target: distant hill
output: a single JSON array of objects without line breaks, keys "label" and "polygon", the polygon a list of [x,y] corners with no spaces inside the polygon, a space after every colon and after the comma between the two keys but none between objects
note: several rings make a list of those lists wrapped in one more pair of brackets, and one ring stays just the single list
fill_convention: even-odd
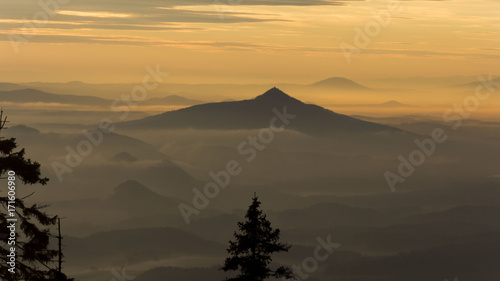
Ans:
[{"label": "distant hill", "polygon": [[[122,208],[125,212],[129,212],[133,215],[137,216],[141,215],[143,216],[157,214],[164,212],[179,204],[180,200],[170,197],[165,197],[152,191],[149,188],[134,180],[128,180],[114,188],[112,196],[105,200],[104,204],[109,207]],[[130,207],[134,205],[134,209]]]},{"label": "distant hill", "polygon": [[289,227],[309,229],[315,227],[319,223],[314,219],[323,216],[328,217],[328,221],[322,223],[322,227],[327,227],[339,225],[373,225],[380,224],[391,219],[395,214],[388,215],[373,209],[355,207],[334,203],[321,203],[305,208],[292,210],[288,210],[274,214],[270,212],[269,217],[274,219],[282,225]]},{"label": "distant hill", "polygon": [[394,100],[390,100],[390,101],[385,102],[378,105],[378,106],[383,107],[411,107],[410,105],[404,104]]},{"label": "distant hill", "polygon": [[[498,235],[498,229],[476,224],[468,224],[451,222],[443,223],[412,225],[398,225],[380,228],[360,227],[339,227],[331,229],[321,229],[301,228],[297,230],[286,229],[282,232],[286,241],[293,244],[292,250],[283,257],[291,259],[287,264],[298,264],[314,250],[304,247],[305,252],[297,256],[294,251],[301,251],[301,244],[294,243],[296,235],[301,232],[307,235],[305,242],[315,242],[317,237],[327,237],[331,235],[333,243],[337,242],[341,244],[339,250],[334,250],[326,261],[318,266],[324,270],[317,271],[311,280],[397,281],[402,280],[414,281],[429,280],[442,280],[446,277],[462,276],[464,280],[474,280],[479,276],[478,280],[493,281],[498,280],[498,270],[495,265],[500,261]],[[159,267],[147,271],[138,276],[136,280],[144,281],[165,280],[221,280],[214,268],[194,269],[184,269],[168,267]],[[329,219],[329,215],[323,215],[321,219]],[[378,251],[384,254],[374,254],[373,250]]]},{"label": "distant hill", "polygon": [[[27,89],[20,85],[15,84],[1,83],[0,86],[0,101],[19,103],[32,103],[36,102],[47,103],[74,104],[79,105],[110,106],[113,102],[113,100],[92,96],[58,94],[50,93],[36,89]],[[159,98],[153,98],[137,102],[141,105],[161,105],[184,106],[194,105],[203,103],[202,101],[190,99],[176,95],[171,95]],[[82,82],[70,82],[70,84],[79,84]]]},{"label": "distant hill", "polygon": [[346,225],[327,228],[322,226],[313,228],[311,227],[303,228],[283,229],[288,241],[292,243],[309,243],[309,241],[314,241],[315,237],[331,234],[335,236],[336,240],[342,243],[342,249],[360,252],[368,252],[380,254],[396,253],[403,251],[409,251],[452,244],[473,243],[479,240],[485,243],[499,243],[498,235],[500,234],[500,228],[497,226],[493,226],[475,223],[470,223],[450,221],[443,222],[412,224],[400,224],[378,227],[356,226]]},{"label": "distant hill", "polygon": [[0,83],[0,91],[11,91],[16,90],[25,89],[26,87],[22,85],[11,83]]},{"label": "distant hill", "polygon": [[[500,192],[497,183],[476,183],[472,186],[467,183],[460,185],[456,184],[450,187],[410,191],[410,192],[393,193],[389,195],[382,193],[377,193],[362,196],[356,195],[352,196],[332,197],[330,200],[337,203],[366,208],[386,208],[393,207],[426,206],[430,207],[441,206],[448,206],[453,207],[463,205],[482,205],[487,206],[500,207]],[[427,220],[433,218],[437,220],[441,215],[437,214],[428,216]],[[476,209],[470,206],[470,211],[482,210],[481,206]],[[454,212],[443,212],[448,216]],[[454,211],[462,210],[468,207],[462,207]],[[489,210],[485,207],[484,211]],[[460,221],[464,221],[463,217]]]},{"label": "distant hill", "polygon": [[[63,199],[60,201],[51,201],[51,210],[56,213],[62,213],[74,220],[65,226],[65,231],[69,236],[84,237],[96,233],[111,229],[129,229],[144,228],[162,226],[170,226],[180,224],[185,224],[179,213],[178,205],[180,204],[181,200],[174,196],[161,195],[147,186],[135,180],[128,180],[123,182],[111,189],[111,194],[102,199],[98,198],[78,199]],[[127,177],[136,178],[131,173],[121,169],[122,174],[127,174]],[[196,235],[199,233],[191,232]]]},{"label": "distant hill", "polygon": [[[462,88],[475,88],[480,85],[483,85],[481,81],[480,80],[479,82],[477,77],[474,82],[467,83],[463,84],[455,84],[454,88],[455,87]],[[500,77],[493,77],[492,82],[500,83]],[[485,79],[486,80],[489,78],[485,76],[483,76]],[[493,86],[494,88],[494,85]]]},{"label": "distant hill", "polygon": [[500,226],[500,221],[497,219],[500,218],[500,207],[488,206],[458,206],[445,211],[422,214],[407,217],[403,220],[409,223],[426,223],[433,222],[456,221]]},{"label": "distant hill", "polygon": [[175,95],[171,95],[160,98],[152,98],[145,101],[141,102],[141,105],[187,105],[187,106],[191,105],[195,105],[205,103],[202,101],[189,99],[181,96]]},{"label": "distant hill", "polygon": [[[23,125],[15,125],[5,130],[6,137],[14,137],[25,144],[30,147],[31,153],[46,155],[49,152],[51,157],[60,157],[66,155],[67,151],[63,148],[68,145],[74,147],[82,140],[87,138],[81,134],[68,134],[44,133],[34,128]],[[110,132],[102,135],[101,143],[93,148],[94,154],[89,155],[89,158],[95,157],[108,160],[113,158],[125,151],[133,151],[137,156],[138,160],[146,160],[165,161],[173,166],[173,163],[164,155],[160,153],[152,146],[138,139]],[[95,129],[89,129],[87,134],[97,134]],[[99,139],[95,135],[91,138]],[[38,157],[43,159],[43,155]]]},{"label": "distant hill", "polygon": [[[102,143],[92,148],[92,153],[83,160],[81,170],[86,168],[93,169],[95,175],[100,175],[100,179],[107,181],[115,177],[121,178],[125,175],[130,179],[136,179],[149,186],[160,186],[170,193],[183,192],[190,194],[192,186],[199,183],[185,171],[173,162],[165,155],[161,153],[153,146],[135,138],[110,132],[103,135]],[[13,126],[5,131],[6,137],[14,137],[29,148],[31,157],[50,163],[54,160],[64,164],[67,153],[65,147],[69,146],[75,149],[80,142],[88,138],[82,134],[41,133],[35,129],[24,126]],[[60,185],[62,189],[65,185],[59,182],[51,169],[48,173],[48,178],[54,178],[52,186]],[[98,185],[86,187],[87,190],[99,189]],[[106,170],[101,169],[98,164],[106,165]],[[64,174],[65,179],[71,175]],[[131,162],[122,160],[136,160]],[[79,173],[72,173],[72,177]],[[109,189],[117,183],[115,181]],[[79,181],[74,184],[79,185]]]},{"label": "distant hill", "polygon": [[287,128],[314,135],[328,135],[338,133],[366,133],[386,131],[391,132],[403,132],[399,129],[374,123],[363,121],[344,115],[336,113],[316,105],[306,104],[288,95],[277,88],[273,88],[251,100],[202,104],[141,119],[117,124],[119,129],[177,129],[184,128],[207,129],[225,129],[229,130],[266,128],[270,126],[270,121],[275,115],[273,108],[281,112],[286,105],[287,113],[296,115],[295,119],[291,119]]},{"label": "distant hill", "polygon": [[7,127],[5,128],[9,129],[9,134],[12,134],[18,136],[22,135],[24,136],[28,136],[37,135],[41,133],[39,130],[25,125],[16,125],[11,127]]},{"label": "distant hill", "polygon": [[110,105],[112,101],[101,98],[90,96],[85,96],[63,95],[49,93],[34,89],[19,89],[21,90],[4,91],[0,91],[0,101],[20,103],[33,103],[37,102],[48,103],[72,104],[87,105]]},{"label": "distant hill", "polygon": [[[332,105],[330,106],[339,107],[369,107],[388,108],[409,107],[413,107],[412,105],[404,104],[399,102],[395,100],[391,100],[389,101],[377,104],[340,104]],[[354,116],[353,116],[351,117],[356,117]]]},{"label": "distant hill", "polygon": [[114,156],[109,159],[116,162],[128,162],[130,163],[138,161],[139,159],[128,152],[124,151],[114,155]]},{"label": "distant hill", "polygon": [[[210,241],[198,236],[176,229],[168,227],[160,227],[156,228],[144,228],[138,229],[116,230],[97,233],[84,238],[79,238],[65,237],[65,257],[67,261],[67,266],[74,266],[79,265],[101,267],[108,265],[121,264],[135,264],[143,262],[169,258],[192,256],[219,256],[224,254],[225,250],[225,245]],[[135,211],[139,212],[142,210],[138,209]]]},{"label": "distant hill", "polygon": [[[338,258],[334,256],[327,261],[328,267],[325,272],[324,280],[345,280],[368,281],[400,281],[455,280],[470,280],[493,281],[499,280],[499,271],[497,266],[500,261],[500,243],[485,243],[481,241],[472,243],[442,246],[388,256],[364,256],[344,258]],[[399,239],[398,235],[394,235],[392,239]]]},{"label": "distant hill", "polygon": [[373,90],[372,89],[355,82],[346,78],[340,77],[332,77],[309,85],[310,87],[327,89],[338,90],[352,90],[350,91],[359,90],[365,91],[369,90]]}]

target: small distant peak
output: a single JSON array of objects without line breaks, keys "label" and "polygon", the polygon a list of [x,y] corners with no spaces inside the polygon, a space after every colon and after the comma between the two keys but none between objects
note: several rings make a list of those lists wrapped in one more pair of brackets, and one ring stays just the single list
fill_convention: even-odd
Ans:
[{"label": "small distant peak", "polygon": [[385,102],[379,105],[382,105],[380,106],[395,107],[409,107],[409,105],[401,103],[395,100],[392,100]]},{"label": "small distant peak", "polygon": [[290,96],[282,91],[276,87],[274,87],[269,90],[264,93],[264,94],[260,95],[255,98],[256,101],[275,102],[284,103],[292,101],[299,102],[301,102],[300,101]]},{"label": "small distant peak", "polygon": [[130,193],[134,194],[149,191],[149,189],[145,186],[138,182],[134,180],[127,180],[114,188],[114,190],[115,194],[124,193]]},{"label": "small distant peak", "polygon": [[8,128],[10,133],[15,133],[32,134],[40,134],[40,131],[34,128],[26,126],[27,125],[15,125],[15,126]]},{"label": "small distant peak", "polygon": [[383,103],[383,104],[388,105],[401,105],[401,103],[395,100],[390,100],[388,101]]},{"label": "small distant peak", "polygon": [[65,84],[72,85],[84,85],[85,83],[81,81],[70,81]]},{"label": "small distant peak", "polygon": [[332,77],[322,80],[324,82],[353,82],[353,81],[344,77]]},{"label": "small distant peak", "polygon": [[370,89],[353,81],[349,79],[342,77],[333,77],[308,85],[311,86],[316,87],[346,89]]},{"label": "small distant peak", "polygon": [[111,158],[111,160],[118,162],[128,162],[130,163],[138,161],[139,159],[129,153],[124,151],[125,152],[122,152],[118,153]]}]

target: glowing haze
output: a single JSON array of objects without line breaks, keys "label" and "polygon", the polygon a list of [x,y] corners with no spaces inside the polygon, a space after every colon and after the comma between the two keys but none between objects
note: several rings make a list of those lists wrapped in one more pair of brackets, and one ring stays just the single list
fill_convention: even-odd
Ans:
[{"label": "glowing haze", "polygon": [[[149,1],[84,1],[78,0],[40,1],[53,4],[43,9],[36,0],[1,1],[0,8],[0,73],[4,82],[48,81],[61,82],[76,80],[91,83],[128,82],[141,80],[145,66],[159,64],[171,74],[169,82],[188,83],[255,83],[286,82],[309,83],[331,76],[341,76],[356,80],[387,77],[474,75],[497,72],[500,55],[500,1],[400,1],[400,11],[393,13],[389,24],[373,30],[368,43],[351,55],[351,63],[347,62],[341,47],[343,43],[355,46],[356,28],[363,30],[374,20],[374,14],[387,12],[388,1],[319,1],[277,0],[203,1],[199,0]],[[17,45],[17,54],[10,38],[25,38],[26,42]]]}]

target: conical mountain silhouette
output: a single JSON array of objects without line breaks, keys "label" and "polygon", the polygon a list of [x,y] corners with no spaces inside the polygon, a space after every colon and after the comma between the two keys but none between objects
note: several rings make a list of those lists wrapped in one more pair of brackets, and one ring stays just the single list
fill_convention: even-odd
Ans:
[{"label": "conical mountain silhouette", "polygon": [[113,189],[114,195],[114,196],[133,199],[136,200],[138,196],[143,197],[154,197],[159,196],[159,195],[155,193],[148,188],[142,184],[134,180],[128,180],[120,184]]},{"label": "conical mountain silhouette", "polygon": [[257,96],[254,100],[258,102],[271,103],[275,103],[279,104],[286,103],[300,103],[304,104],[302,102],[290,96],[279,89],[275,87],[273,87],[273,88],[264,93],[264,94]]},{"label": "conical mountain silhouette", "polygon": [[270,126],[270,120],[276,116],[276,111],[292,114],[296,116],[287,126],[286,128],[313,135],[325,135],[352,132],[378,132],[382,131],[401,132],[400,129],[356,119],[345,115],[339,114],[316,105],[306,104],[288,95],[277,88],[272,88],[263,94],[249,100],[214,103],[203,104],[140,119],[119,124],[118,128],[133,129],[178,129],[182,128],[234,130],[241,129],[255,129],[266,128]]},{"label": "conical mountain silhouette", "polygon": [[[114,188],[112,196],[105,201],[108,206],[127,208],[133,213],[140,209],[144,216],[144,212],[156,212],[165,211],[165,208],[175,206],[178,204],[178,200],[171,197],[165,197],[153,191],[144,185],[134,180],[127,180]],[[131,204],[135,206],[135,208],[130,209]]]}]

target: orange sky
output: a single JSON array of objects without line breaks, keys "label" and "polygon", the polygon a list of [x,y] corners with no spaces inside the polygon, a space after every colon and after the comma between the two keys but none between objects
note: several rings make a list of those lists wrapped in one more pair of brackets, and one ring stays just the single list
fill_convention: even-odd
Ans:
[{"label": "orange sky", "polygon": [[[286,82],[309,83],[333,76],[341,76],[356,79],[388,77],[472,75],[497,72],[500,58],[500,1],[367,1],[229,0],[203,1],[199,0],[149,1],[132,0],[119,5],[113,0],[60,0],[59,7],[45,10],[33,0],[0,2],[0,74],[3,82],[49,81],[62,82],[77,80],[91,83],[128,82],[141,81],[146,66],[160,64],[163,71],[169,72],[170,83],[257,83]],[[374,21],[374,13],[391,14],[391,20],[384,26]],[[357,48],[347,61],[341,47],[347,44]],[[366,35],[364,45],[355,44],[360,37]],[[387,6],[391,2],[400,8],[391,10]],[[13,37],[23,41],[19,43],[10,42]],[[36,28],[22,28],[30,25]],[[362,36],[357,30],[364,30]]]}]

